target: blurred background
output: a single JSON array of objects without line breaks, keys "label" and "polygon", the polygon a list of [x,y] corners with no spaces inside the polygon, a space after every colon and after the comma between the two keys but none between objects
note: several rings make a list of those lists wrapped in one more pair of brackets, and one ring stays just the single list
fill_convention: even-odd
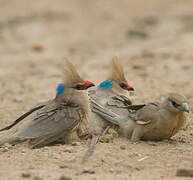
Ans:
[{"label": "blurred background", "polygon": [[[124,67],[129,83],[135,87],[135,101],[140,102],[170,91],[176,91],[192,98],[193,83],[191,82],[193,74],[193,14],[192,9],[193,5],[193,1],[173,0],[161,1],[163,0],[124,0],[120,1],[114,0],[107,1],[79,0],[58,0],[54,1],[50,0],[36,0],[32,1],[22,0],[0,0],[0,75],[1,79],[0,84],[1,101],[6,104],[19,103],[16,101],[23,101],[31,103],[35,103],[37,99],[42,100],[55,96],[55,88],[58,83],[62,81],[62,69],[64,65],[64,59],[68,58],[77,66],[78,70],[84,78],[93,81],[97,84],[106,78],[108,74],[109,62],[114,55],[118,56]],[[138,99],[138,94],[143,97]]]},{"label": "blurred background", "polygon": [[[1,127],[3,127],[11,122],[24,112],[39,102],[50,99],[54,97],[57,84],[61,82],[63,78],[62,70],[64,66],[64,58],[70,59],[84,78],[94,82],[97,84],[106,78],[108,74],[110,60],[114,56],[118,56],[123,66],[129,83],[136,89],[133,98],[135,103],[141,103],[153,100],[163,94],[173,91],[184,95],[188,98],[191,109],[193,105],[193,85],[192,81],[193,75],[193,0],[93,0],[35,0],[31,1],[25,0],[0,0],[0,113]],[[193,132],[192,113],[189,118],[189,131],[181,134],[191,142]],[[5,158],[5,162],[9,165],[9,161]],[[168,168],[163,165],[162,168]]]}]

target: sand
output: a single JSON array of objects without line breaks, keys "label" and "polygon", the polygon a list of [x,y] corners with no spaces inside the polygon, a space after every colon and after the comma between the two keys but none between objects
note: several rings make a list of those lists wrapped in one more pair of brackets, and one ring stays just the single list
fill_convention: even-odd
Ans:
[{"label": "sand", "polygon": [[[193,85],[192,81],[193,75],[193,1],[177,0],[134,0],[124,0],[120,1],[114,0],[99,1],[86,0],[82,1],[78,0],[54,0],[31,1],[21,0],[0,0],[0,105],[0,127],[3,128],[39,102],[54,98],[56,85],[62,81],[62,71],[65,57],[69,58],[76,66],[81,75],[97,84],[107,77],[109,62],[114,55],[118,56],[123,65],[128,81],[135,89],[132,99],[136,103],[142,103],[151,101],[168,92],[176,92],[184,95],[188,98],[191,109],[193,111]],[[38,149],[30,149],[24,145],[10,146],[6,145],[4,148],[0,148],[0,180],[18,180],[22,179],[45,180],[108,180],[145,179],[149,180],[170,179],[190,179],[182,177],[176,177],[176,171],[181,168],[193,169],[193,115],[191,111],[188,115],[188,121],[184,129],[169,141],[155,142],[141,142],[133,145],[128,139],[115,138],[108,143],[98,143],[94,153],[87,163],[81,165],[81,159],[87,148],[90,140],[78,143],[74,146],[70,145],[59,145],[46,147]]]}]

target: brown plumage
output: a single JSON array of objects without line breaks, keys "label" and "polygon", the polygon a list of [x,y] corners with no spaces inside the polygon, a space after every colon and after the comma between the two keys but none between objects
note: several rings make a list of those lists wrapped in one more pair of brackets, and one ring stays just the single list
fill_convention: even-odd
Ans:
[{"label": "brown plumage", "polygon": [[112,58],[110,65],[110,75],[108,79],[108,80],[112,80],[118,83],[118,84],[123,83],[128,84],[128,83],[125,77],[124,71],[122,65],[121,65],[119,60],[117,56],[116,56]]},{"label": "brown plumage", "polygon": [[160,102],[156,102],[140,105],[134,105],[128,106],[128,116],[124,117],[121,115],[116,114],[109,110],[105,110],[95,104],[92,104],[92,110],[97,113],[101,116],[116,124],[120,126],[121,130],[119,131],[122,133],[133,141],[142,140],[159,140],[168,139],[175,135],[178,131],[182,128],[186,121],[186,117],[184,112],[189,112],[189,107],[188,107],[186,98],[183,96],[175,93],[171,93],[166,96],[161,98]]},{"label": "brown plumage", "polygon": [[63,71],[64,71],[64,81],[63,79],[64,84],[68,86],[69,87],[74,87],[78,84],[83,84],[85,83],[83,79],[80,76],[76,70],[75,66],[66,59],[65,63],[65,67]]}]

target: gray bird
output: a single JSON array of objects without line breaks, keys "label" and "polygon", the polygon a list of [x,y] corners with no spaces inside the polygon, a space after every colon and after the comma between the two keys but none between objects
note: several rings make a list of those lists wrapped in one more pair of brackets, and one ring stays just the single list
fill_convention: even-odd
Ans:
[{"label": "gray bird", "polygon": [[[110,63],[110,74],[108,78],[104,81],[98,85],[98,87],[94,90],[90,90],[89,93],[89,97],[91,105],[92,103],[96,104],[102,108],[106,109],[104,108],[110,109],[114,112],[123,116],[123,115],[127,116],[128,112],[126,108],[121,108],[125,105],[131,105],[131,101],[129,95],[129,91],[134,91],[134,88],[130,85],[128,83],[125,77],[122,65],[120,63],[117,57],[113,57],[112,61]],[[115,123],[110,121],[109,121],[101,116],[94,112],[92,112],[89,124],[89,135],[86,137],[93,136],[89,148],[83,157],[82,162],[84,162],[91,156],[94,151],[95,144],[97,144],[98,140],[101,135],[105,134],[107,128],[108,128],[115,125]]]},{"label": "gray bird", "polygon": [[[129,95],[129,91],[134,91],[134,88],[130,85],[128,83],[125,77],[122,65],[120,63],[117,57],[113,57],[112,61],[110,63],[110,74],[108,78],[97,86],[95,90],[90,90],[89,92],[90,102],[94,101],[96,103],[100,104],[104,107],[108,109],[110,109],[114,112],[118,114],[128,114],[127,110],[122,108],[124,104],[128,105],[132,104]],[[97,114],[93,112],[92,114],[91,112],[91,117],[89,125],[89,129],[91,132],[95,132],[100,133],[109,125],[109,121],[107,121],[103,118]]]},{"label": "gray bird", "polygon": [[56,141],[62,137],[66,142],[70,142],[83,134],[87,133],[87,128],[90,116],[90,111],[88,97],[87,92],[83,91],[95,85],[89,81],[84,80],[80,77],[75,68],[69,61],[66,61],[66,67],[64,70],[64,80],[63,84],[59,84],[57,88],[57,93],[55,98],[47,102],[41,104],[35,107],[28,112],[23,115],[16,120],[11,125],[0,130],[0,145],[5,143],[16,144],[21,142],[28,141],[31,148],[40,147],[44,146]]},{"label": "gray bird", "polygon": [[183,126],[186,122],[186,117],[184,112],[189,112],[189,109],[186,98],[183,96],[175,93],[171,93],[167,96],[162,97],[160,101],[141,105],[130,105],[127,107],[128,113],[127,117],[115,113],[108,109],[102,108],[99,105],[92,102],[91,106],[93,111],[110,122],[120,126],[120,132],[131,139],[132,141],[145,140],[159,140],[168,139],[175,135]]}]

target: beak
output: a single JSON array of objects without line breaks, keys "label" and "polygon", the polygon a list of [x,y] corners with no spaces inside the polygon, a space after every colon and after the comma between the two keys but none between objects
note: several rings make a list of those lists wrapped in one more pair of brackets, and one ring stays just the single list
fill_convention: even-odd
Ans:
[{"label": "beak", "polygon": [[179,106],[179,110],[189,113],[190,110],[188,104],[187,103],[183,103],[181,104],[183,105]]},{"label": "beak", "polygon": [[134,88],[129,86],[127,90],[130,91],[134,91]]},{"label": "beak", "polygon": [[95,84],[93,83],[91,83],[87,85],[87,89],[88,88],[95,86]]},{"label": "beak", "polygon": [[84,85],[86,88],[87,89],[91,87],[95,86],[95,84],[87,80],[84,80],[85,84]]}]

